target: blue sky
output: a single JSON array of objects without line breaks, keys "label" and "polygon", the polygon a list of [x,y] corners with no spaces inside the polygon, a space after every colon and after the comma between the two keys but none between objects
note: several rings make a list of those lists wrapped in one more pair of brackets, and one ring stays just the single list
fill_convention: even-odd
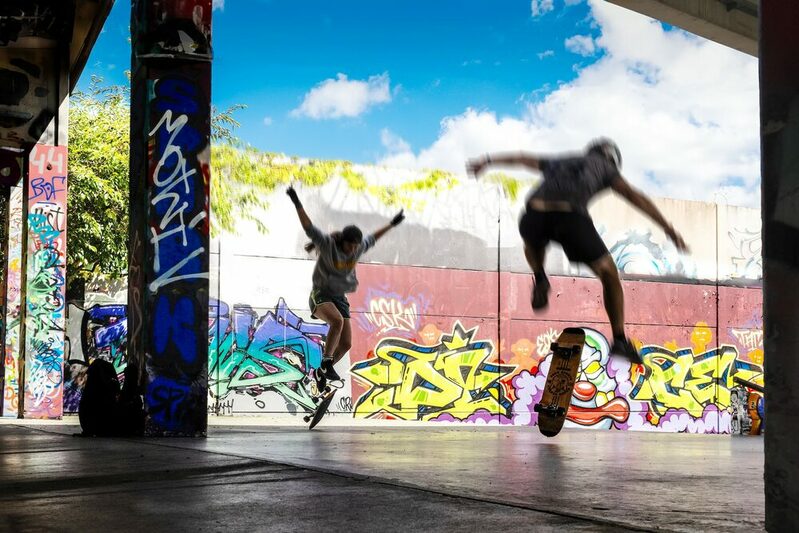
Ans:
[{"label": "blue sky", "polygon": [[[441,168],[460,172],[465,158],[487,151],[519,149],[548,152],[576,149],[595,136],[610,135],[622,146],[628,179],[651,194],[756,206],[759,202],[759,165],[757,60],[600,0],[325,0],[214,0],[213,33],[214,53],[212,100],[221,109],[237,103],[249,106],[238,113],[240,139],[264,150],[315,158],[337,158],[409,168]],[[78,85],[85,88],[92,73],[112,83],[127,83],[123,71],[129,68],[129,0],[117,0]]]},{"label": "blue sky", "polygon": [[[463,112],[468,107],[491,109],[503,114],[520,111],[523,101],[540,96],[542,88],[575,78],[574,64],[578,59],[585,63],[596,60],[566,53],[563,42],[578,27],[590,31],[587,4],[569,6],[546,24],[538,24],[531,15],[530,2],[514,0],[497,3],[484,0],[318,1],[276,0],[228,0],[213,13],[214,62],[212,100],[220,109],[239,102],[249,107],[239,113],[241,138],[260,148],[305,156],[373,161],[382,153],[381,130],[388,127],[415,148],[432,143],[438,134],[441,117]],[[352,80],[366,80],[372,76],[388,75],[391,103],[373,105],[361,115],[343,120],[317,120],[291,115],[308,91],[324,80],[335,79],[340,72]],[[91,72],[111,82],[125,83],[123,71],[130,66],[128,35],[130,1],[117,0],[79,85],[83,88]],[[548,50],[555,54],[540,59]]]}]

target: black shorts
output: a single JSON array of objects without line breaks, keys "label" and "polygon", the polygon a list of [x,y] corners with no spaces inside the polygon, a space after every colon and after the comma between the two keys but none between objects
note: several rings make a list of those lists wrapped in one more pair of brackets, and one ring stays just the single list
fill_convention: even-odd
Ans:
[{"label": "black shorts", "polygon": [[536,249],[544,249],[551,240],[560,243],[569,261],[589,264],[609,253],[605,244],[596,229],[591,218],[586,214],[575,212],[549,211],[539,211],[527,209],[519,221],[519,231],[527,246]]},{"label": "black shorts", "polygon": [[318,319],[313,313],[318,305],[322,303],[329,302],[333,303],[344,319],[350,319],[350,305],[345,295],[332,295],[318,289],[312,289],[309,299],[309,305],[311,312],[311,318]]}]

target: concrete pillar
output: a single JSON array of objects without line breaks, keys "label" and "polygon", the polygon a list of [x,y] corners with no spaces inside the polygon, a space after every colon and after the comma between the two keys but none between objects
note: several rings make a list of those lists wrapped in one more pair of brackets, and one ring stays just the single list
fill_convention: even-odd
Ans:
[{"label": "concrete pillar", "polygon": [[8,219],[7,248],[5,258],[5,299],[3,321],[3,343],[4,363],[3,396],[2,416],[16,418],[19,414],[19,395],[20,379],[19,375],[21,350],[20,331],[22,284],[23,198],[23,192],[22,187],[18,186],[10,189],[8,208]]},{"label": "concrete pillar", "polygon": [[27,189],[27,245],[25,309],[24,414],[25,418],[61,418],[63,411],[63,382],[65,358],[65,323],[67,193],[67,147],[36,144],[29,154]]},{"label": "concrete pillar", "polygon": [[134,0],[132,4],[132,76],[130,177],[129,334],[128,358],[141,370],[144,389],[147,435],[205,435],[207,424],[207,382],[209,259],[209,230],[211,31],[212,0]]},{"label": "concrete pillar", "polygon": [[761,15],[760,48],[762,164],[762,198],[764,285],[764,336],[766,384],[765,472],[766,526],[769,531],[796,531],[799,526],[799,441],[795,433],[799,423],[799,309],[797,305],[796,288],[799,284],[799,54],[799,31],[799,3],[784,1],[760,2]]},{"label": "concrete pillar", "polygon": [[69,40],[54,40],[46,48],[32,50],[32,61],[26,67],[42,87],[40,92],[31,84],[30,92],[45,94],[47,104],[25,130],[30,142],[25,144],[27,156],[23,165],[23,218],[21,280],[23,291],[20,308],[20,344],[22,349],[18,368],[19,390],[19,415],[29,418],[59,419],[63,412],[62,400],[65,357],[65,321],[67,181],[67,158],[69,91]]}]

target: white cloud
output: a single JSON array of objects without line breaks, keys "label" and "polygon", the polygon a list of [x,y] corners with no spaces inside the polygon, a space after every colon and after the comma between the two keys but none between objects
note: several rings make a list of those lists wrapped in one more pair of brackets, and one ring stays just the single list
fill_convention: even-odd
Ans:
[{"label": "white cloud", "polygon": [[215,10],[222,10],[223,12],[225,5],[225,0],[213,0],[212,5],[212,9]]},{"label": "white cloud", "polygon": [[386,128],[381,130],[381,144],[386,148],[389,153],[404,153],[410,151],[410,145],[403,139]]},{"label": "white cloud", "polygon": [[266,116],[263,119],[263,124],[266,126],[270,126],[273,124],[273,120],[272,117]]},{"label": "white cloud", "polygon": [[301,106],[291,112],[292,116],[304,116],[314,119],[325,119],[347,117],[356,117],[367,111],[372,106],[391,101],[390,79],[387,73],[369,77],[366,81],[356,80],[349,80],[345,74],[339,73],[336,79],[328,79],[319,83],[306,94]]},{"label": "white cloud", "polygon": [[553,0],[531,0],[531,12],[533,17],[537,17],[541,16],[554,9]]},{"label": "white cloud", "polygon": [[518,116],[498,116],[489,110],[466,109],[462,114],[443,118],[438,139],[416,153],[410,151],[388,153],[380,163],[413,168],[442,168],[463,174],[466,159],[487,151],[526,150],[546,154],[581,149],[593,137],[605,135],[615,139],[623,151],[625,177],[648,193],[661,196],[758,206],[760,175],[758,85],[758,65],[756,59],[678,30],[665,31],[660,23],[603,1],[588,1],[601,34],[594,42],[604,53],[600,59],[579,71],[576,79],[532,100]]},{"label": "white cloud", "polygon": [[593,55],[596,51],[596,47],[593,38],[589,35],[576,35],[566,39],[564,44],[567,50],[571,52],[585,57]]},{"label": "white cloud", "polygon": [[538,58],[540,59],[544,59],[548,57],[551,57],[555,55],[555,52],[552,50],[547,50],[537,54]]}]

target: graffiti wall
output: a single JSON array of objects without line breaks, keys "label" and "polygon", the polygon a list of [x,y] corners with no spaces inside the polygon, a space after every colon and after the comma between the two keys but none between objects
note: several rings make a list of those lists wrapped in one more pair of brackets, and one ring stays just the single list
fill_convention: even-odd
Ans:
[{"label": "graffiti wall", "polygon": [[28,418],[59,418],[62,413],[65,311],[65,281],[67,206],[67,149],[63,146],[36,145],[30,155],[28,195],[27,276],[26,283],[24,412]]},{"label": "graffiti wall", "polygon": [[[518,239],[517,216],[524,195],[512,198],[495,185],[469,180],[432,195],[429,191],[408,192],[406,222],[386,235],[358,266],[360,288],[350,296],[353,336],[352,348],[336,368],[348,378],[332,412],[356,421],[369,419],[531,425],[538,423],[532,406],[538,401],[549,367],[549,345],[566,326],[584,326],[589,334],[567,424],[574,428],[715,433],[743,432],[756,427],[763,380],[762,325],[757,210],[657,199],[660,209],[681,229],[693,252],[680,254],[651,222],[611,194],[600,197],[591,211],[624,278],[629,331],[645,358],[642,366],[610,358],[610,332],[602,302],[602,287],[582,266],[570,264],[556,244],[546,259],[554,286],[549,310],[533,315],[529,303],[531,280]],[[301,327],[325,327],[310,317],[308,299],[313,259],[302,250],[305,239],[291,205],[278,190],[262,219],[270,230],[265,236],[244,222],[239,232],[219,239],[218,303],[212,306],[209,361],[212,389],[208,410],[221,415],[266,413],[298,416],[304,412],[301,381],[325,342],[323,333],[306,333]],[[396,207],[371,200],[335,177],[319,187],[306,187],[299,192],[313,221],[327,232],[353,222],[368,231],[384,224]],[[402,180],[392,169],[360,169],[378,184]],[[288,338],[304,339],[288,349]],[[291,320],[279,320],[290,309]]]},{"label": "graffiti wall", "polygon": [[9,221],[6,275],[6,297],[5,316],[3,320],[5,340],[4,358],[3,406],[2,415],[8,417],[17,417],[19,405],[20,337],[20,318],[22,287],[22,243],[23,191],[21,187],[13,187],[9,200]]}]

